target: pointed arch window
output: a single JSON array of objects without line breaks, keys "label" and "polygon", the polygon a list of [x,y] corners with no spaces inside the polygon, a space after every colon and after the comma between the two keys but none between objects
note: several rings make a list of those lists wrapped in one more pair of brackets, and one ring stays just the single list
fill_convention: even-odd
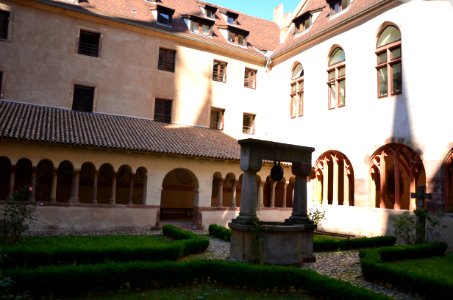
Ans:
[{"label": "pointed arch window", "polygon": [[328,74],[328,91],[329,95],[328,104],[329,109],[332,109],[345,106],[345,100],[346,96],[345,89],[346,76],[345,57],[345,52],[339,47],[334,49],[329,57],[328,68],[327,70]]},{"label": "pointed arch window", "polygon": [[291,92],[290,96],[291,100],[290,109],[290,115],[292,119],[298,116],[303,116],[304,110],[303,111],[304,95],[304,70],[302,65],[299,62],[293,69],[291,79]]},{"label": "pointed arch window", "polygon": [[377,63],[378,93],[378,98],[386,97],[392,95],[401,94],[402,90],[402,66],[401,43],[401,35],[399,29],[392,25],[388,25],[380,33],[377,40],[376,51]]}]

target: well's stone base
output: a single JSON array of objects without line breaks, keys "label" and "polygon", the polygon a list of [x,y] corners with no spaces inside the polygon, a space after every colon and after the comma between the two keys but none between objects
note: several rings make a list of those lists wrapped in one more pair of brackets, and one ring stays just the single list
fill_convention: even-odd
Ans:
[{"label": "well's stone base", "polygon": [[234,222],[228,224],[232,231],[230,246],[230,254],[231,258],[239,261],[260,263],[278,265],[300,265],[305,261],[314,261],[315,257],[313,254],[313,232],[316,226],[312,224],[293,224],[272,222],[260,222],[255,225],[249,225],[239,224]]}]

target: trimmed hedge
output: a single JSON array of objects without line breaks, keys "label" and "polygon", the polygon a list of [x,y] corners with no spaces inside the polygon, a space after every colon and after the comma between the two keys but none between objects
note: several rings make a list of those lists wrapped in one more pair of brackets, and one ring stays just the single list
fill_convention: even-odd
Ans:
[{"label": "trimmed hedge", "polygon": [[186,262],[140,262],[118,263],[113,262],[95,265],[63,266],[50,266],[33,269],[14,269],[6,270],[4,275],[10,277],[15,283],[13,292],[26,292],[34,298],[46,297],[55,298],[133,291],[156,288],[165,288],[203,283],[212,283],[237,288],[265,291],[287,291],[293,288],[313,296],[325,299],[391,299],[385,296],[363,288],[358,288],[347,282],[330,278],[310,270],[298,268],[262,265],[251,265],[243,263],[211,260],[194,260]]},{"label": "trimmed hedge", "polygon": [[413,245],[389,247],[364,250],[360,251],[360,257],[362,272],[365,279],[372,282],[376,282],[390,284],[395,287],[408,293],[417,294],[423,298],[430,299],[445,299],[446,295],[453,295],[453,286],[444,281],[433,278],[428,274],[424,276],[414,273],[406,272],[396,268],[389,264],[383,263],[403,259],[426,258],[443,254],[447,248],[447,244],[443,243],[425,243]]},{"label": "trimmed hedge", "polygon": [[215,224],[210,224],[208,228],[209,234],[215,237],[226,241],[230,241],[231,237],[231,230],[222,226]]},{"label": "trimmed hedge", "polygon": [[367,248],[373,248],[386,246],[390,246],[394,245],[396,241],[396,237],[390,236],[381,236],[377,237],[366,237],[347,239],[340,239],[338,240],[334,239],[330,240],[326,240],[314,241],[313,246],[315,252],[322,252],[342,250],[349,250]]},{"label": "trimmed hedge", "polygon": [[170,260],[174,261],[181,257],[197,253],[201,253],[205,251],[209,245],[209,238],[199,236],[189,231],[183,230],[171,225],[166,225],[163,229],[164,234],[177,240],[167,245],[151,247],[120,247],[84,249],[58,248],[47,249],[13,248],[15,247],[1,249],[6,257],[0,264],[1,268],[26,267],[35,267],[47,265],[82,264],[86,264],[103,263],[109,261],[125,262],[128,261],[155,261]]}]

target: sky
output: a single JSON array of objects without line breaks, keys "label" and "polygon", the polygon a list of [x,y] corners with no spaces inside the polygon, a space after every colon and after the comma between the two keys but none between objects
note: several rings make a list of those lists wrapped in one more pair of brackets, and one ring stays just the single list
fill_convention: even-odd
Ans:
[{"label": "sky", "polygon": [[293,12],[301,0],[204,0],[204,2],[215,4],[220,6],[241,12],[250,15],[268,20],[272,20],[273,16],[273,11],[275,7],[279,4],[283,4],[285,13],[288,12]]}]

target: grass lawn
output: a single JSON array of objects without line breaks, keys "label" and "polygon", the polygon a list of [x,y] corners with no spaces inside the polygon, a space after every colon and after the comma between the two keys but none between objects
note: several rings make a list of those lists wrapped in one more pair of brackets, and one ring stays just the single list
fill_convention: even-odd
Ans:
[{"label": "grass lawn", "polygon": [[128,299],[142,299],[165,300],[193,300],[230,299],[253,300],[269,299],[306,300],[316,299],[300,293],[294,293],[286,294],[249,291],[203,284],[197,286],[166,289],[160,289],[148,291],[133,293],[110,295],[102,297],[90,298],[93,299],[100,299],[104,300],[109,299],[119,300]]},{"label": "grass lawn", "polygon": [[23,237],[16,245],[1,245],[1,247],[5,249],[10,248],[23,248],[40,249],[60,249],[64,248],[77,249],[91,249],[95,248],[97,249],[102,248],[106,249],[111,248],[126,248],[130,247],[135,248],[140,248],[157,247],[171,243],[173,240],[162,235],[136,236],[119,235],[117,236],[56,236],[34,237]]},{"label": "grass lawn", "polygon": [[409,273],[415,273],[435,279],[446,282],[453,285],[453,253],[449,253],[445,255],[422,259],[405,260],[401,261],[383,263],[389,266],[403,271]]}]

